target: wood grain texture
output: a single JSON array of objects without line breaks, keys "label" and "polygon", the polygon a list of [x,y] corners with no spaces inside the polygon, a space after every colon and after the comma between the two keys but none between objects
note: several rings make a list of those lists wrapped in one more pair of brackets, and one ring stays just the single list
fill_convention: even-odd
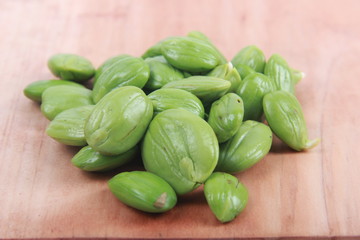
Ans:
[{"label": "wood grain texture", "polygon": [[[145,238],[251,238],[288,239],[293,236],[299,239],[315,237],[341,239],[347,237],[354,239],[360,234],[360,153],[358,145],[360,133],[360,87],[359,78],[360,34],[359,1],[310,1],[294,1],[168,0],[71,1],[7,0],[0,1],[0,72],[2,77],[0,83],[0,238]],[[250,199],[246,210],[234,221],[228,224],[219,224],[207,206],[201,189],[180,198],[178,206],[169,212],[161,215],[145,214],[124,206],[114,198],[107,187],[106,181],[117,172],[102,174],[90,174],[82,172],[71,165],[70,160],[78,148],[64,146],[49,138],[44,132],[48,122],[40,113],[39,105],[23,97],[22,90],[26,85],[36,80],[53,78],[46,66],[47,59],[53,54],[61,52],[74,53],[87,57],[97,66],[111,56],[123,53],[139,56],[149,47],[160,39],[173,35],[183,35],[192,30],[199,30],[208,35],[229,60],[245,45],[254,44],[263,49],[267,57],[274,53],[279,53],[287,59],[291,66],[306,72],[307,77],[297,85],[297,95],[302,105],[311,137],[322,137],[321,145],[307,152],[295,153],[276,140],[270,154],[256,166],[236,176],[249,188]]]}]

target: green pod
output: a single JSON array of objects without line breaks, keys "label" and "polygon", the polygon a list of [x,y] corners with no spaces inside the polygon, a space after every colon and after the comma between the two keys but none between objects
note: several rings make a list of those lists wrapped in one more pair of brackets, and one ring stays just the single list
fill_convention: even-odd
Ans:
[{"label": "green pod", "polygon": [[300,151],[312,148],[318,144],[320,140],[317,138],[313,140],[308,140],[308,134],[306,124],[300,103],[295,96],[286,91],[275,91],[265,95],[263,102],[264,110],[266,119],[274,134],[278,136],[283,142],[296,151]]},{"label": "green pod", "polygon": [[45,90],[42,95],[42,99],[41,110],[45,117],[50,120],[54,119],[58,114],[65,110],[72,108],[89,105],[93,105],[92,97],[92,91],[88,89],[74,86],[62,85],[50,87]]},{"label": "green pod", "polygon": [[248,66],[257,72],[262,73],[263,73],[265,67],[266,61],[266,59],[264,53],[257,47],[253,45],[250,45],[240,50],[234,57],[231,62],[233,63],[235,67],[241,64]]},{"label": "green pod", "polygon": [[239,87],[236,92],[242,99],[244,103],[244,120],[253,120],[260,121],[263,114],[263,108],[262,104],[263,98],[268,92],[274,91],[274,87],[272,81],[266,76],[262,74],[258,73],[252,73],[245,78],[241,83]]},{"label": "green pod", "polygon": [[177,37],[164,41],[161,45],[161,50],[162,54],[170,64],[179,69],[190,72],[201,72],[208,71],[212,69],[217,66],[220,62],[218,54],[209,44],[201,40],[193,38],[187,37]]},{"label": "green pod", "polygon": [[116,155],[124,153],[135,146],[140,141],[144,134],[148,125],[152,119],[153,113],[153,107],[150,100],[141,89],[133,86],[128,86],[119,88],[112,91],[104,97],[96,104],[85,125],[85,136],[89,146],[90,146],[104,155]]},{"label": "green pod", "polygon": [[292,78],[293,84],[297,84],[299,82],[304,78],[305,78],[305,73],[299,70],[298,70],[291,68]]},{"label": "green pod", "polygon": [[[122,55],[115,57],[115,59],[108,60],[102,67],[101,73],[97,75],[96,82],[93,89],[93,99],[96,104],[102,97],[114,89],[124,86],[135,86],[140,88],[144,87],[150,75],[150,71],[148,66],[143,59],[134,57],[127,55]],[[108,66],[104,66],[105,64],[109,64]]]},{"label": "green pod", "polygon": [[104,172],[102,171],[107,171],[115,169],[125,164],[135,158],[138,152],[139,148],[136,144],[136,146],[127,151],[123,153],[118,155],[110,156],[103,155],[93,149],[89,146],[84,147],[73,157],[71,161],[73,165],[85,171],[91,171],[89,172],[99,171]]},{"label": "green pod", "polygon": [[149,94],[148,96],[151,100],[153,104],[154,110],[154,115],[169,109],[183,109],[193,113],[197,115],[202,118],[204,118],[204,108],[200,100],[193,94],[185,90],[179,89],[163,88],[165,89],[159,89]]},{"label": "green pod", "polygon": [[227,61],[225,57],[219,50],[205,34],[199,31],[192,31],[187,34],[188,38],[189,37],[195,38],[206,42],[217,52],[219,60],[220,60],[220,64],[224,64],[228,62]]},{"label": "green pod", "polygon": [[87,144],[85,139],[84,130],[85,122],[88,117],[93,109],[95,105],[89,105],[87,106],[83,106],[75,108],[68,109],[58,114],[50,123],[46,130],[47,135],[59,142],[67,145],[76,146],[84,146]]},{"label": "green pod", "polygon": [[210,72],[206,75],[208,76],[217,77],[222,79],[227,80],[231,83],[231,87],[229,88],[228,92],[235,92],[236,90],[239,86],[242,80],[237,70],[233,66],[231,62],[228,62],[228,63],[220,65],[215,68]]},{"label": "green pod", "polygon": [[257,72],[250,67],[246,65],[242,64],[236,64],[238,65],[234,66],[238,72],[241,77],[241,79],[244,79],[249,75],[253,73],[255,73]]},{"label": "green pod", "polygon": [[228,91],[231,86],[231,84],[229,81],[218,78],[205,76],[191,76],[193,77],[186,78],[181,80],[168,83],[162,88],[173,88],[182,89],[188,91],[192,93],[196,96],[202,101],[204,105],[210,104],[222,96]]},{"label": "green pod", "polygon": [[177,194],[184,194],[193,190],[202,184],[212,173],[217,163],[219,147],[216,136],[211,128],[205,120],[188,111],[181,109],[171,109],[160,113],[152,120],[146,133],[143,141],[141,150],[143,162],[146,170],[155,174],[163,178],[173,187]]},{"label": "green pod", "polygon": [[155,90],[160,88],[166,84],[173,81],[179,80],[184,78],[184,77],[183,73],[170,65],[163,56],[155,56],[157,57],[153,57],[145,59],[146,64],[148,64],[150,71],[150,76],[145,86],[145,88],[152,90]]},{"label": "green pod", "polygon": [[51,72],[56,76],[66,80],[78,82],[83,82],[88,80],[92,78],[95,74],[95,70],[91,62],[85,58],[74,54],[57,54],[53,56],[48,60],[48,66]]},{"label": "green pod", "polygon": [[264,72],[265,76],[266,74],[271,80],[272,78],[273,83],[276,88],[276,90],[282,90],[287,91],[293,94],[294,94],[295,90],[294,89],[294,85],[295,85],[292,78],[292,72],[287,63],[280,55],[276,54],[273,54],[269,59],[267,63]]},{"label": "green pod", "polygon": [[244,114],[244,107],[242,99],[238,95],[234,93],[228,93],[212,104],[209,115],[208,122],[214,131],[217,137],[219,143],[222,143],[230,139],[238,130],[242,122]]},{"label": "green pod", "polygon": [[57,80],[53,79],[55,80],[41,80],[33,82],[26,86],[23,91],[25,96],[30,99],[37,102],[41,102],[42,100],[42,94],[47,88],[60,85],[67,85],[72,86],[86,88],[82,85],[71,81],[63,80]]},{"label": "green pod", "polygon": [[218,164],[215,171],[220,171],[232,173],[240,172],[245,170],[249,168],[261,160],[269,151],[271,147],[272,141],[272,133],[270,128],[266,125],[262,123],[250,120],[243,122],[236,134],[229,140],[220,146],[220,151]]},{"label": "green pod", "polygon": [[244,210],[247,204],[248,200],[248,192],[245,186],[235,177],[229,174],[220,172],[214,172],[204,184],[204,192],[206,200],[211,210],[219,221],[223,223],[232,221],[234,219]]},{"label": "green pod", "polygon": [[130,172],[123,172],[115,176],[108,181],[108,185],[111,191],[122,203],[139,210],[152,213],[160,213],[168,211],[176,205],[177,199],[176,193],[166,181],[156,175],[149,172],[141,171],[134,171]]}]

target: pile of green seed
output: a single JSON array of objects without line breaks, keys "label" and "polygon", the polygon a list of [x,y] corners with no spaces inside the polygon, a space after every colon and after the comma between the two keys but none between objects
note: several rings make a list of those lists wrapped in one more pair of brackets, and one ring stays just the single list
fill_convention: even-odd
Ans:
[{"label": "pile of green seed", "polygon": [[[61,79],[37,81],[24,88],[24,96],[41,103],[41,110],[45,117],[51,121],[46,130],[47,135],[63,144],[83,147],[72,159],[73,165],[85,171],[104,171],[119,169],[119,173],[108,182],[110,190],[122,203],[146,212],[166,212],[176,205],[177,197],[190,192],[204,184],[204,193],[211,210],[220,222],[230,222],[247,206],[248,190],[232,174],[244,171],[263,159],[271,148],[273,133],[292,149],[302,151],[316,146],[320,139],[308,140],[306,125],[300,104],[294,93],[295,84],[304,77],[302,72],[292,69],[281,56],[274,54],[267,61],[262,51],[255,46],[248,46],[240,50],[230,63],[203,33],[192,31],[185,37],[171,37],[164,39],[148,49],[141,57],[118,55],[107,60],[97,69],[85,58],[72,54],[56,54],[49,59],[48,66],[52,73]],[[121,166],[138,157],[139,152],[146,171],[121,172]],[[92,90],[81,84],[93,78]]]}]

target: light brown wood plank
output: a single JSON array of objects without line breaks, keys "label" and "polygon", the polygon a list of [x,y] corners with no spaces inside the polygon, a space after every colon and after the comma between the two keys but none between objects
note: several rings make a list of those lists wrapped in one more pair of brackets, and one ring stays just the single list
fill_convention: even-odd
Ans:
[{"label": "light brown wood plank", "polygon": [[[359,80],[360,32],[359,1],[301,1],[171,0],[127,0],[85,1],[5,0],[0,2],[0,99],[0,238],[69,238],[73,237],[92,238],[158,238],[213,238],[306,239],[317,237],[321,239],[356,239],[360,234],[360,153],[358,145],[360,132],[360,85]],[[161,215],[145,214],[122,205],[108,190],[106,181],[116,173],[90,174],[82,172],[71,165],[70,160],[79,148],[62,146],[43,133],[49,121],[42,116],[38,105],[25,98],[21,92],[26,85],[36,80],[53,78],[46,66],[47,59],[53,54],[63,52],[79,54],[88,58],[97,66],[110,57],[123,53],[139,56],[149,47],[163,38],[174,35],[183,35],[192,30],[199,30],[208,35],[229,60],[244,46],[254,44],[260,47],[268,57],[275,52],[285,57],[291,66],[306,72],[307,77],[297,85],[296,93],[302,105],[311,137],[321,137],[321,144],[308,152],[294,153],[276,139],[270,154],[256,166],[236,176],[248,187],[250,196],[249,203],[245,211],[229,224],[218,223],[207,206],[201,188],[190,194],[180,197],[178,206],[169,212]]]}]

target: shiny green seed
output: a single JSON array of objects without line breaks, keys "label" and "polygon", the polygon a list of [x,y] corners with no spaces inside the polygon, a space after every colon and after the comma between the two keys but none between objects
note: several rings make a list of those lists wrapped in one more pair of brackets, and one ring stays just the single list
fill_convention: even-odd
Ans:
[{"label": "shiny green seed", "polygon": [[151,122],[143,140],[142,149],[142,158],[146,170],[155,174],[163,178],[173,187],[177,194],[184,194],[193,190],[201,185],[212,173],[217,163],[219,147],[216,136],[210,126],[203,119],[188,111],[181,109],[170,109],[158,114]]},{"label": "shiny green seed", "polygon": [[151,101],[144,93],[141,89],[133,86],[128,86],[115,89],[105,96],[98,102],[87,120],[85,127],[85,134],[88,144],[97,151],[105,155],[119,155],[133,148],[142,138],[153,115],[153,107]]},{"label": "shiny green seed", "polygon": [[241,79],[245,79],[249,74],[255,73],[257,72],[250,67],[246,65],[242,64],[238,64],[234,66],[237,70],[241,77]]},{"label": "shiny green seed", "polygon": [[293,149],[297,151],[307,150],[316,146],[320,141],[320,139],[308,140],[308,134],[306,124],[300,103],[295,96],[290,93],[286,91],[277,91],[266,94],[263,100],[264,111],[265,113],[266,119],[273,132],[286,144]]},{"label": "shiny green seed", "polygon": [[236,92],[242,99],[244,103],[244,120],[252,120],[261,121],[261,117],[263,116],[263,108],[262,104],[263,98],[266,94],[274,90],[274,86],[272,81],[266,76],[262,74],[258,73],[253,73],[249,75],[241,82],[239,87]]},{"label": "shiny green seed", "polygon": [[290,71],[291,69],[293,83],[296,84],[302,80],[304,77],[305,79],[305,73],[299,70],[293,69],[291,67]]},{"label": "shiny green seed", "polygon": [[84,147],[73,157],[71,161],[73,165],[85,171],[107,171],[115,169],[121,166],[134,159],[138,153],[139,149],[137,145],[136,146],[127,151],[123,153],[118,155],[110,156],[103,155],[95,150],[89,146]]},{"label": "shiny green seed", "polygon": [[33,82],[25,87],[24,91],[23,91],[25,96],[32,100],[37,102],[41,102],[42,100],[42,94],[47,88],[60,85],[66,85],[85,88],[84,87],[84,86],[80,84],[71,81],[63,80],[57,80],[53,79],[55,80],[41,80]]},{"label": "shiny green seed", "polygon": [[210,70],[217,66],[220,62],[218,54],[208,43],[198,39],[187,37],[178,37],[176,38],[172,38],[163,42],[161,45],[161,50],[162,54],[170,64],[179,69],[190,72],[201,72]]},{"label": "shiny green seed", "polygon": [[219,143],[222,143],[230,139],[238,130],[242,122],[244,113],[244,107],[242,99],[234,93],[228,93],[212,104],[209,115],[208,122],[214,131],[217,137]]},{"label": "shiny green seed", "polygon": [[42,99],[41,110],[47,119],[51,120],[55,118],[58,114],[65,110],[73,108],[82,106],[93,105],[92,97],[92,91],[88,89],[75,86],[61,85],[57,86],[50,87],[45,90],[42,95]]},{"label": "shiny green seed", "polygon": [[160,56],[162,54],[161,51],[161,44],[160,42],[156,44],[155,45],[150,47],[142,56],[143,59],[147,59],[145,58]]},{"label": "shiny green seed", "polygon": [[184,78],[184,77],[183,73],[170,65],[163,56],[156,56],[158,57],[154,57],[145,59],[146,65],[147,63],[150,69],[150,76],[145,86],[145,88],[152,90],[154,90],[158,89],[162,87],[166,84],[173,81],[179,80]]},{"label": "shiny green seed", "polygon": [[192,31],[187,34],[188,38],[189,37],[195,38],[206,42],[211,46],[213,47],[213,48],[217,53],[220,60],[220,64],[224,64],[228,62],[227,61],[225,57],[212,42],[204,33],[197,31]]},{"label": "shiny green seed", "polygon": [[144,59],[151,57],[154,57],[162,55],[161,49],[162,43],[166,41],[178,37],[168,37],[158,42],[154,45],[149,48],[141,57]]},{"label": "shiny green seed", "polygon": [[99,66],[94,77],[93,85],[95,86],[96,83],[98,78],[105,72],[110,71],[108,70],[112,69],[112,66],[122,59],[125,60],[129,58],[131,56],[124,54],[123,55],[119,55],[108,59],[103,63]]},{"label": "shiny green seed", "polygon": [[89,116],[95,105],[89,105],[87,106],[83,106],[66,110],[58,114],[50,123],[46,130],[47,135],[51,137],[57,141],[64,144],[74,146],[84,146],[87,144],[85,139],[84,130],[85,122]]},{"label": "shiny green seed", "polygon": [[183,70],[184,78],[187,78],[193,76],[193,75],[188,72],[184,71]]},{"label": "shiny green seed", "polygon": [[210,104],[222,96],[228,91],[231,86],[231,84],[229,81],[218,78],[205,76],[191,76],[193,77],[186,78],[181,80],[168,83],[162,88],[173,88],[182,89],[188,91],[192,93],[196,96],[202,101],[204,105]]},{"label": "shiny green seed", "polygon": [[263,73],[265,67],[266,61],[265,55],[263,53],[259,48],[253,45],[244,48],[239,51],[231,61],[234,65],[236,67],[240,64],[248,66],[254,70],[255,71],[261,73]]},{"label": "shiny green seed", "polygon": [[92,78],[95,74],[95,70],[91,62],[85,58],[74,54],[56,54],[50,58],[48,62],[48,66],[52,73],[56,76],[62,79],[71,81],[82,82],[86,81]]},{"label": "shiny green seed", "polygon": [[159,89],[149,94],[148,96],[151,100],[153,104],[154,110],[154,115],[169,109],[183,109],[195,114],[204,119],[204,108],[202,102],[193,94],[187,91],[181,89],[163,88],[164,89]]},{"label": "shiny green seed", "polygon": [[93,99],[95,103],[99,102],[104,96],[114,89],[124,86],[135,86],[139,88],[143,88],[148,80],[150,74],[150,70],[148,66],[143,59],[134,57],[127,55],[120,55],[106,61],[101,68],[101,72],[96,76],[96,82],[93,89]]},{"label": "shiny green seed", "polygon": [[238,88],[242,80],[237,70],[233,66],[231,62],[228,62],[228,63],[220,65],[215,68],[210,72],[206,75],[208,76],[217,77],[226,80],[230,81],[231,85],[231,86],[228,91],[229,92],[235,92]]},{"label": "shiny green seed", "polygon": [[287,63],[280,55],[276,54],[273,54],[269,59],[267,63],[264,72],[265,76],[266,75],[272,80],[276,90],[282,90],[287,91],[293,94],[294,94],[295,91],[294,86],[295,84],[292,78],[292,72]]},{"label": "shiny green seed", "polygon": [[139,210],[152,213],[160,213],[168,211],[176,205],[177,197],[175,192],[167,182],[158,176],[149,172],[139,171],[134,171],[130,172],[123,172],[115,176],[109,180],[108,185],[111,191],[122,203]]},{"label": "shiny green seed", "polygon": [[269,151],[271,147],[272,143],[272,133],[269,127],[262,123],[250,120],[243,122],[236,134],[232,138],[226,142],[220,145],[220,151],[218,164],[215,171],[221,171],[230,173],[234,173],[243,171],[251,167],[261,160]]},{"label": "shiny green seed", "polygon": [[208,179],[205,183],[204,188],[204,193],[208,204],[211,210],[219,221],[223,223],[232,221],[234,219],[244,210],[247,204],[248,200],[248,192],[245,186],[235,177],[229,174],[220,172],[214,172]]}]

